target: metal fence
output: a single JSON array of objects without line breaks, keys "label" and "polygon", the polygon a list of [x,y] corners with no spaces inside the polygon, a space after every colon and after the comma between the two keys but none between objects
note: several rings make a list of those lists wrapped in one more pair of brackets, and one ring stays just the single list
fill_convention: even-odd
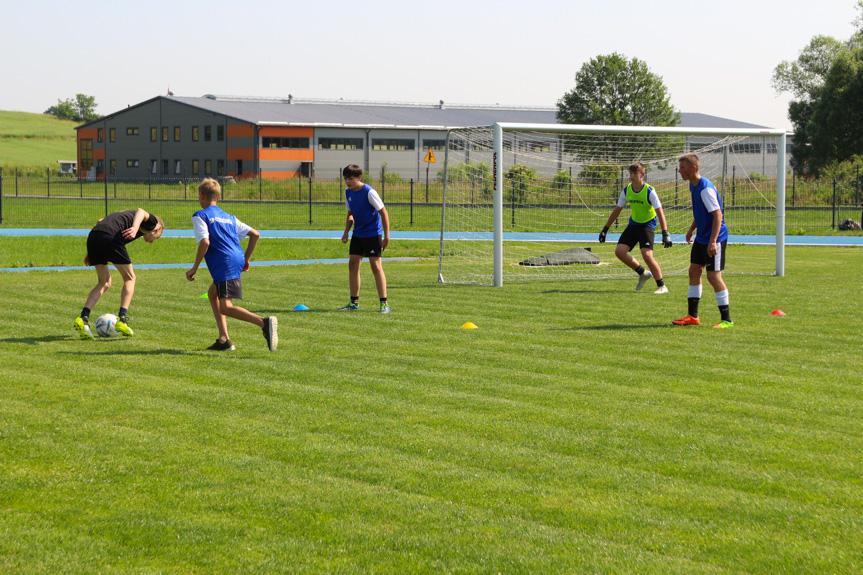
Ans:
[{"label": "metal fence", "polygon": [[[191,214],[198,210],[197,189],[200,178],[151,178],[140,180],[107,179],[94,181],[58,176],[29,177],[8,176],[0,173],[0,224],[4,227],[43,228],[89,228],[97,220],[116,210],[142,207],[162,217],[168,228],[189,228]],[[345,225],[344,181],[303,178],[276,180],[253,178],[236,181],[226,177],[223,181],[223,206],[241,220],[258,229],[340,229]],[[790,234],[829,234],[840,229],[843,220],[863,221],[863,192],[859,178],[821,180],[799,178],[791,174],[786,181],[786,231]],[[380,193],[389,213],[392,229],[440,230],[443,187],[442,181],[406,181],[392,174],[381,174],[382,178],[365,180]],[[724,189],[726,207],[733,209],[735,196],[747,181],[732,174]],[[511,206],[513,210],[533,208],[532,199],[526,198],[525,203]],[[478,198],[477,202],[490,202],[490,198]],[[561,209],[578,209],[575,204]],[[670,196],[663,203],[674,202]],[[616,199],[617,192],[608,195]]]}]

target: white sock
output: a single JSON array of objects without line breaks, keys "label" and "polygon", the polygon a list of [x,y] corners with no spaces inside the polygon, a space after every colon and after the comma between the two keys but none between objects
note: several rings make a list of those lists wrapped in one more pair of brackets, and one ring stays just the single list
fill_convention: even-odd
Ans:
[{"label": "white sock", "polygon": [[725,291],[720,292],[716,292],[716,300],[718,306],[729,306],[729,293],[728,289],[723,290]]},{"label": "white sock", "polygon": [[690,285],[689,287],[688,298],[701,298],[702,294],[702,283],[697,285]]}]

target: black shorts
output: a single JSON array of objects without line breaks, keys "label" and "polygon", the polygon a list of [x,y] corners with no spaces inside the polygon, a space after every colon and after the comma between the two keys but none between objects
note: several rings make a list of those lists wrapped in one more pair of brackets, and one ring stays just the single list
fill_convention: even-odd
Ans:
[{"label": "black shorts", "polygon": [[649,226],[636,225],[629,225],[620,236],[618,243],[628,246],[630,250],[634,248],[636,244],[640,244],[640,249],[648,249],[652,250],[654,245],[655,229]]},{"label": "black shorts", "polygon": [[691,252],[690,263],[706,267],[706,271],[720,271],[724,270],[726,249],[727,240],[717,243],[717,253],[714,257],[709,256],[707,251],[708,245],[693,242]]},{"label": "black shorts", "polygon": [[238,278],[215,283],[217,290],[217,296],[221,299],[243,299],[241,278]]},{"label": "black shorts", "polygon": [[352,236],[349,249],[349,254],[367,257],[381,257],[382,253],[382,236],[366,237],[360,237]]},{"label": "black shorts", "polygon": [[96,231],[91,231],[87,240],[87,254],[91,265],[106,265],[110,262],[111,263],[123,265],[132,263],[124,243],[116,240],[113,236]]}]

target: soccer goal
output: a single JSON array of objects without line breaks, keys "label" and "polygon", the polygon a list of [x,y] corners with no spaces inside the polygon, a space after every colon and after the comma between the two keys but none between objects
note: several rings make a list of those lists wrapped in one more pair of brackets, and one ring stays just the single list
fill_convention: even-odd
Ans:
[{"label": "soccer goal", "polygon": [[[597,238],[629,179],[627,166],[639,160],[647,167],[646,181],[658,192],[674,244],[670,249],[657,242],[654,255],[666,276],[685,274],[689,266],[690,247],[684,240],[692,219],[689,183],[680,179],[677,169],[679,156],[691,152],[699,155],[701,175],[713,181],[723,201],[725,218],[730,233],[727,272],[784,275],[784,207],[786,167],[786,136],[783,130],[643,127],[497,123],[489,127],[453,129],[448,133],[443,176],[444,193],[439,265],[439,282],[502,286],[503,282],[536,279],[629,277],[633,272],[614,256],[617,239],[628,223],[629,207],[625,208],[602,245]],[[637,247],[631,254],[642,260]]]}]

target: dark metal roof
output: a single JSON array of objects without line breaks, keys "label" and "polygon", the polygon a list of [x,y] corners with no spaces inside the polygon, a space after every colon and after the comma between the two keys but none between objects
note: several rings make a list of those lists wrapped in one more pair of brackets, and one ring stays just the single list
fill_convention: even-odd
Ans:
[{"label": "dark metal roof", "polygon": [[[282,125],[328,127],[350,127],[442,129],[475,126],[488,126],[496,122],[531,123],[556,123],[556,107],[522,107],[490,105],[399,103],[395,102],[365,102],[334,100],[314,100],[287,98],[257,98],[208,95],[201,97],[160,96],[132,107],[137,107],[160,98],[202,109],[256,125]],[[758,125],[697,113],[682,113],[680,127],[747,128],[765,128]],[[124,109],[108,116],[122,115]],[[78,127],[86,127],[96,120]]]}]

